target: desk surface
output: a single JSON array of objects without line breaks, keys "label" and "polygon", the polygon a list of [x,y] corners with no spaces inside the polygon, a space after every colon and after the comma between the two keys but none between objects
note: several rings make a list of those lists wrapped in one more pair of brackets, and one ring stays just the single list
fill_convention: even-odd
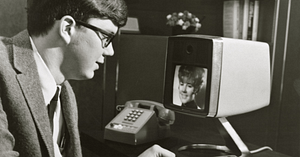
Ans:
[{"label": "desk surface", "polygon": [[[203,156],[207,157],[212,155],[199,155],[199,152],[187,151],[183,151],[179,152],[178,149],[182,146],[193,144],[212,144],[223,145],[225,144],[224,140],[220,134],[214,123],[217,119],[208,119],[200,120],[187,116],[183,116],[177,115],[175,122],[171,127],[171,136],[167,138],[151,142],[145,144],[135,145],[124,144],[107,140],[104,140],[104,131],[88,130],[81,130],[81,139],[83,148],[91,151],[88,152],[92,152],[95,157],[135,157],[154,144],[157,144],[175,153],[177,157],[184,157]],[[268,150],[265,150],[258,153],[252,155],[251,157],[287,157],[289,156],[280,153]],[[246,143],[250,151],[257,149],[263,145],[257,146],[250,144]],[[255,136],[255,134],[252,135]]]},{"label": "desk surface", "polygon": [[[104,157],[135,157],[142,153],[145,150],[154,144],[158,144],[163,147],[175,153],[177,157],[188,157],[199,156],[199,152],[193,152],[189,151],[183,152],[178,152],[178,148],[185,145],[193,144],[193,141],[189,141],[189,137],[182,136],[181,132],[172,132],[171,137],[164,139],[148,143],[135,146],[106,140],[103,139],[103,131],[85,131],[81,130],[81,136],[82,146],[92,152],[97,156]],[[266,150],[252,155],[252,157],[288,157],[287,155],[281,154],[270,150]],[[259,147],[252,145],[248,145],[250,150],[256,149]],[[208,141],[203,137],[201,137],[203,142]],[[219,138],[209,137],[209,139],[217,139]],[[220,141],[216,140],[217,144]]]}]

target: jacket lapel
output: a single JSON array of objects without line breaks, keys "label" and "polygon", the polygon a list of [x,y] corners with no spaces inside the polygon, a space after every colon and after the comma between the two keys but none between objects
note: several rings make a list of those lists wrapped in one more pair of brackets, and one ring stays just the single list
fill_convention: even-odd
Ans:
[{"label": "jacket lapel", "polygon": [[67,81],[63,83],[61,93],[61,99],[62,109],[66,125],[70,139],[66,150],[68,155],[75,157],[82,156],[81,151],[80,141],[78,129],[78,114],[75,96],[71,88],[70,84]]},{"label": "jacket lapel", "polygon": [[13,37],[13,49],[14,65],[16,69],[19,73],[17,75],[17,79],[23,92],[27,102],[28,106],[31,111],[32,115],[38,130],[46,146],[50,156],[54,156],[53,146],[50,126],[49,119],[47,115],[46,107],[44,103],[42,92],[38,75],[37,68],[33,55],[33,51],[31,47],[29,36],[27,31],[24,31]]}]

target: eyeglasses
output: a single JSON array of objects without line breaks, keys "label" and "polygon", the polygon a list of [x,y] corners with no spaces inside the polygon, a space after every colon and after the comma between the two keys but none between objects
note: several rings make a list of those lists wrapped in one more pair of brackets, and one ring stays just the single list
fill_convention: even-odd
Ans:
[{"label": "eyeglasses", "polygon": [[[94,31],[95,31],[95,32],[98,36],[102,42],[102,47],[104,48],[108,47],[108,46],[112,41],[115,36],[115,34],[111,33],[108,32],[104,30],[89,24],[81,21],[76,20],[75,22],[78,24],[88,28]],[[102,38],[100,34],[102,34],[103,37]]]}]

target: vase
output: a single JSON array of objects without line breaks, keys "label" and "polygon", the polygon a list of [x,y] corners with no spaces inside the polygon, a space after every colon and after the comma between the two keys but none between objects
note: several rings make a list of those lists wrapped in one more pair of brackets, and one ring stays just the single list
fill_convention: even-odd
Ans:
[{"label": "vase", "polygon": [[195,27],[193,26],[188,27],[185,31],[184,29],[183,31],[182,26],[181,26],[175,25],[177,26],[173,26],[172,29],[172,35],[176,35],[187,34],[191,34],[195,33]]}]

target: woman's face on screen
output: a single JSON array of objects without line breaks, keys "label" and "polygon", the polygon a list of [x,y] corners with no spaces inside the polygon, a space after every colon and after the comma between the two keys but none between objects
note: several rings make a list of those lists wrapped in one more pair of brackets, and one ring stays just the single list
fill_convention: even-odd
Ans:
[{"label": "woman's face on screen", "polygon": [[186,103],[194,100],[194,92],[195,88],[192,83],[185,79],[184,79],[180,81],[179,82],[179,88],[178,86],[179,92],[179,97],[182,103],[184,104]]}]

